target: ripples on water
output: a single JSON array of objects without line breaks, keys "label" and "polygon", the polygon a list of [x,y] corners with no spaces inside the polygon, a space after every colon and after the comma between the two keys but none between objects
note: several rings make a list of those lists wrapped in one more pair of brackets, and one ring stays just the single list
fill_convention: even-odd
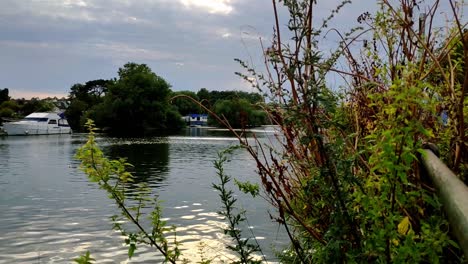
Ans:
[{"label": "ripples on water", "polygon": [[[78,147],[84,144],[86,135],[71,135],[0,138],[0,263],[70,263],[72,259],[89,250],[98,263],[155,263],[161,260],[159,254],[149,247],[139,247],[130,262],[127,257],[127,250],[120,233],[111,230],[110,216],[119,212],[98,186],[88,182],[85,175],[78,170],[78,163],[73,157]],[[216,263],[222,261],[231,262],[233,256],[225,250],[224,244],[229,242],[221,230],[223,223],[216,212],[220,206],[218,195],[210,185],[216,178],[212,163],[219,150],[237,143],[236,139],[226,136],[221,132],[208,132],[204,130],[190,128],[186,135],[160,138],[134,139],[97,138],[98,143],[109,158],[126,157],[130,163],[136,165],[133,172],[138,182],[146,182],[163,202],[163,214],[169,225],[177,225],[177,238],[182,244],[182,256],[193,262],[199,259],[201,251],[206,258],[213,258]],[[275,241],[265,241],[265,237],[278,237],[277,246],[284,246],[285,237],[269,219],[267,204],[261,200],[253,200],[243,196],[239,201],[249,213],[249,222],[267,255],[271,257],[271,244]],[[238,152],[226,167],[228,173],[242,180],[253,178],[255,165],[246,152]]]}]

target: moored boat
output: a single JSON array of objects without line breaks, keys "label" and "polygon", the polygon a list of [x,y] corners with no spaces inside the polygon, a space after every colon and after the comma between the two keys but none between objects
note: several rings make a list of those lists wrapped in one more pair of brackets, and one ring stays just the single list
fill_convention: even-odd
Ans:
[{"label": "moored boat", "polygon": [[32,113],[23,119],[19,121],[14,122],[4,123],[3,128],[7,135],[38,135],[61,134],[70,134],[72,131],[67,121],[64,116],[56,113]]}]

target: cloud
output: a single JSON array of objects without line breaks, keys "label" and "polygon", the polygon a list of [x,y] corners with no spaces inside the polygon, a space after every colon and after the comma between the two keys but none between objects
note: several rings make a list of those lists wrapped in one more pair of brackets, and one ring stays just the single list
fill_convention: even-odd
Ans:
[{"label": "cloud", "polygon": [[[32,0],[28,1],[17,1],[19,2],[16,6],[16,11],[22,13],[29,13],[38,16],[50,17],[56,19],[63,19],[85,21],[95,21],[98,19],[93,12],[94,6],[91,4],[82,0],[75,1],[67,0],[53,0],[45,1]],[[9,1],[11,0],[7,0],[7,7]]]},{"label": "cloud", "polygon": [[180,0],[181,3],[187,8],[192,8],[192,7],[200,9],[208,12],[214,14],[221,14],[226,15],[232,12],[233,10],[233,6],[229,4],[230,0]]},{"label": "cloud", "polygon": [[62,47],[63,46],[58,43],[42,42],[29,42],[25,41],[7,40],[0,40],[0,47],[5,47],[23,49],[53,49]]},{"label": "cloud", "polygon": [[[237,0],[0,0],[0,72],[4,73],[0,85],[13,88],[18,87],[33,90],[66,92],[71,84],[101,78],[114,78],[119,67],[129,61],[148,64],[155,72],[168,80],[175,88],[192,89],[198,90],[201,86],[210,89],[231,89],[248,85],[233,73],[242,69],[233,60],[234,58],[247,59],[259,67],[263,64],[261,57],[262,53],[259,39],[262,38],[264,46],[268,46],[271,38],[274,21],[271,3],[267,1]],[[287,25],[287,13],[282,12],[280,18],[281,25]],[[349,19],[350,12],[346,12],[339,19]],[[321,9],[317,9],[317,14],[322,14]]]},{"label": "cloud", "polygon": [[[125,43],[109,42],[102,43],[90,43],[88,47],[89,48],[95,49],[96,52],[104,56],[112,57],[112,58],[129,61],[135,60],[136,61],[144,60],[151,61],[174,61],[181,60],[182,56],[178,54],[173,53],[166,51],[159,51],[155,49],[148,49],[130,45]],[[86,47],[85,50],[89,50]]]}]

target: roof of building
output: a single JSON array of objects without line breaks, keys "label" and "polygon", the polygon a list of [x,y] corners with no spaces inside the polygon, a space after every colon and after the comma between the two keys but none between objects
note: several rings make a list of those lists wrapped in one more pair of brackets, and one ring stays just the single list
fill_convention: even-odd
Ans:
[{"label": "roof of building", "polygon": [[188,116],[192,117],[190,118],[199,117],[206,117],[207,119],[208,115],[209,114],[189,114]]}]

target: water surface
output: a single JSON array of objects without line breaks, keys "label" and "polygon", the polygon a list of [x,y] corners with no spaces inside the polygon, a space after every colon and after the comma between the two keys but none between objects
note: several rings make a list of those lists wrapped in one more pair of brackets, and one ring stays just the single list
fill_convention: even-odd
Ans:
[{"label": "water surface", "polygon": [[[98,263],[159,263],[159,255],[150,248],[140,247],[130,262],[127,257],[127,249],[119,232],[113,231],[109,217],[119,211],[97,185],[89,182],[84,174],[78,170],[78,162],[73,158],[77,148],[85,143],[86,134],[69,135],[59,135],[0,138],[0,263],[70,263],[72,259],[89,250]],[[212,162],[216,159],[218,151],[238,142],[221,131],[209,131],[205,129],[188,128],[184,134],[178,136],[137,139],[120,139],[101,136],[96,140],[109,158],[126,157],[135,167],[133,171],[137,182],[146,182],[163,203],[163,214],[169,224],[176,226],[178,239],[182,244],[183,256],[191,261],[196,261],[201,252],[216,263],[222,260],[229,262],[233,257],[225,249],[224,243],[230,243],[220,230],[224,223],[217,214],[220,206],[218,195],[210,185],[217,180]],[[268,213],[269,207],[262,199],[254,199],[241,195],[238,201],[248,212],[250,226],[269,260],[274,259],[270,245],[281,248],[286,240],[278,225],[271,221]],[[228,173],[242,180],[248,179],[255,181],[255,164],[246,152],[239,150],[226,167]]]}]

